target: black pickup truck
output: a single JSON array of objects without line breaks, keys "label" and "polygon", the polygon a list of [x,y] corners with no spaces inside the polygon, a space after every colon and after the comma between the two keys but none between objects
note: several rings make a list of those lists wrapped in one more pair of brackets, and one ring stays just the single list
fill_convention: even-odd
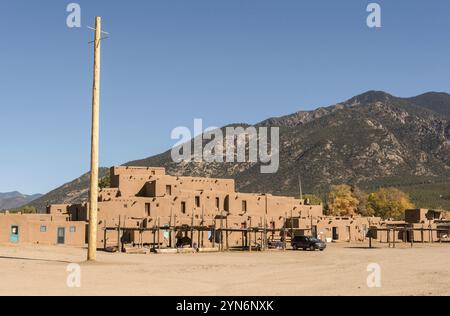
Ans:
[{"label": "black pickup truck", "polygon": [[300,249],[313,251],[317,250],[324,251],[326,247],[326,243],[318,239],[313,237],[303,236],[295,236],[292,240],[291,244],[294,250]]}]

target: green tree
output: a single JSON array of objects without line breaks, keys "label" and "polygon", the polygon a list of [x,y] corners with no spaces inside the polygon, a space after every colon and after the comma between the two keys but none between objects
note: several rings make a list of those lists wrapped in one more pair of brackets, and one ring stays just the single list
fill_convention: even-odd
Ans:
[{"label": "green tree", "polygon": [[353,189],[353,193],[354,197],[358,200],[359,203],[357,207],[357,213],[362,216],[373,216],[374,214],[373,210],[367,207],[368,201],[368,194],[359,188],[358,187],[354,187]]},{"label": "green tree", "polygon": [[312,194],[306,194],[302,197],[306,200],[308,199],[311,205],[318,205],[322,204],[322,200],[319,196]]},{"label": "green tree", "polygon": [[108,175],[109,176],[102,177],[99,181],[99,188],[103,189],[104,188],[109,188],[110,186],[110,176]]},{"label": "green tree", "polygon": [[31,206],[23,206],[25,207],[18,208],[11,211],[11,213],[15,213],[30,214],[35,214],[37,213],[37,209],[35,207]]},{"label": "green tree", "polygon": [[369,194],[367,203],[367,207],[368,211],[372,213],[376,216],[380,217],[384,219],[388,219],[403,220],[404,216],[405,210],[408,209],[414,208],[414,205],[407,194],[395,188],[380,188],[379,190],[373,193]]}]

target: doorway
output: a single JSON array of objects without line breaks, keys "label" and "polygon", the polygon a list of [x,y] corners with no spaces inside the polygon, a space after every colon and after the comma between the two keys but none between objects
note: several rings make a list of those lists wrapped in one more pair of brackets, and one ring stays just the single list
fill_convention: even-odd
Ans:
[{"label": "doorway", "polygon": [[59,227],[57,231],[57,244],[65,244],[65,228],[63,227]]},{"label": "doorway", "polygon": [[11,227],[10,242],[14,243],[18,243],[19,241],[19,226],[17,225],[12,225]]},{"label": "doorway", "polygon": [[339,240],[339,232],[338,227],[333,227],[332,230],[332,236],[333,240]]}]

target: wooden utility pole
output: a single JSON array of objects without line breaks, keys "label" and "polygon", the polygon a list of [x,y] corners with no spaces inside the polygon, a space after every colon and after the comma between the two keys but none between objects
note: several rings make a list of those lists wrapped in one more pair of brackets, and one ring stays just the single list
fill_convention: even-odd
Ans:
[{"label": "wooden utility pole", "polygon": [[302,205],[304,203],[303,198],[303,196],[302,185],[300,173],[298,177],[299,182],[299,186],[300,200],[302,201]]},{"label": "wooden utility pole", "polygon": [[97,226],[98,222],[97,218],[98,206],[98,185],[99,177],[98,173],[99,163],[99,118],[100,96],[100,83],[101,41],[101,17],[96,17],[95,29],[94,52],[94,73],[93,84],[92,107],[92,122],[91,145],[91,159],[90,182],[89,216],[89,228],[88,251],[88,261],[96,261],[97,239]]}]

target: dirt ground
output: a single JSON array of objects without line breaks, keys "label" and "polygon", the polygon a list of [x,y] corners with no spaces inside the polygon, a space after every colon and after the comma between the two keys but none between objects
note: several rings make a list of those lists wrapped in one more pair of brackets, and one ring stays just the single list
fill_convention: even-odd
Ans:
[{"label": "dirt ground", "polygon": [[[148,255],[114,254],[99,252],[98,263],[84,263],[86,249],[39,246],[14,246],[0,245],[0,295],[188,295],[202,296],[209,295],[247,295],[251,296],[272,295],[450,295],[450,244],[417,245],[412,249],[405,245],[400,245],[395,249],[390,249],[385,245],[377,245],[377,249],[365,249],[364,245],[330,244],[325,252],[286,251],[257,253],[239,252],[198,254],[158,255]],[[69,288],[66,281],[69,275],[66,270],[69,263],[79,263],[81,267],[81,288]],[[381,288],[371,288],[367,287],[367,279],[370,273],[366,269],[370,263],[380,264],[381,272]]]}]

